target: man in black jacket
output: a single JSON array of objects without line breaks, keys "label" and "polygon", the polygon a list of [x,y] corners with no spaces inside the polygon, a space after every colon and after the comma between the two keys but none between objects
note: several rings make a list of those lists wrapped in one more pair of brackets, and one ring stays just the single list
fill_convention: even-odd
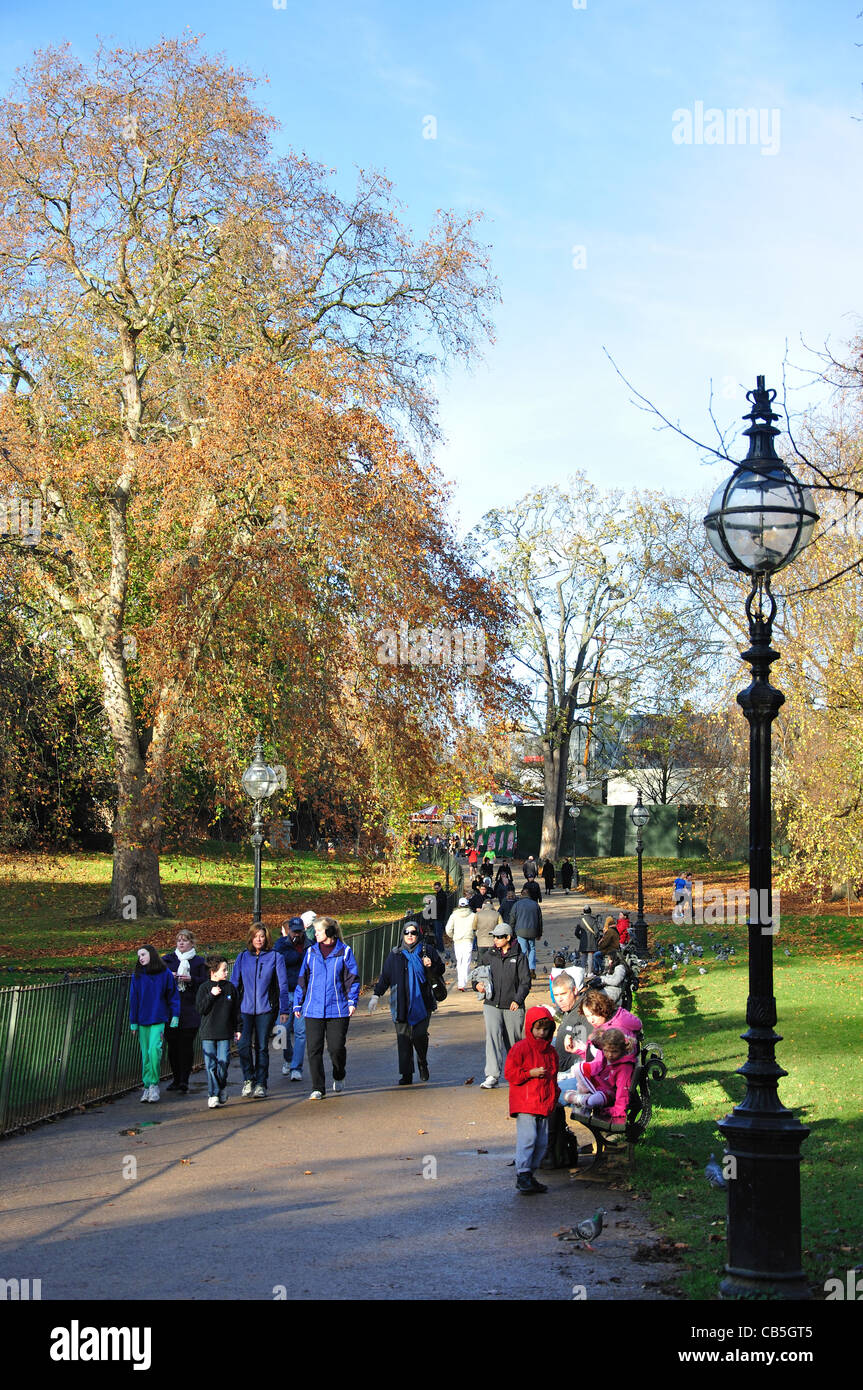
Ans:
[{"label": "man in black jacket", "polygon": [[[490,1001],[484,1003],[483,1010],[486,1032],[486,1076],[481,1085],[481,1089],[491,1089],[497,1086],[510,1047],[523,1037],[525,1012],[524,1004],[531,987],[531,978],[526,956],[522,952],[508,925],[502,922],[494,930],[495,945],[485,953],[483,964],[490,968],[492,996]],[[481,982],[476,985],[478,992],[486,993],[485,986]]]}]

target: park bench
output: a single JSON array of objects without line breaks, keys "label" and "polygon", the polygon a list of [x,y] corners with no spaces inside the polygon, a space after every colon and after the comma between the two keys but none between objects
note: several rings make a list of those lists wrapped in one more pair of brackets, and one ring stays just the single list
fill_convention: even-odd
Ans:
[{"label": "park bench", "polygon": [[611,1150],[626,1149],[629,1162],[633,1160],[635,1148],[645,1137],[652,1114],[650,1083],[661,1081],[668,1072],[659,1046],[640,1041],[638,1059],[633,1071],[626,1117],[619,1120],[600,1117],[594,1112],[571,1109],[570,1117],[591,1134],[594,1162],[598,1162]]}]

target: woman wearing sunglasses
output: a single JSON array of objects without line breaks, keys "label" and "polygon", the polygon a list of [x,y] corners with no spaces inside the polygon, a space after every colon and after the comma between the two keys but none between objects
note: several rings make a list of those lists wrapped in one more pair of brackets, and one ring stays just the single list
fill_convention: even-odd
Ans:
[{"label": "woman wearing sunglasses", "polygon": [[402,944],[387,956],[369,1002],[369,1012],[373,1012],[383,994],[389,989],[391,1011],[397,1038],[399,1073],[399,1085],[409,1085],[413,1083],[414,1063],[413,1055],[416,1051],[420,1081],[429,1080],[427,1057],[429,1042],[429,1020],[437,1005],[432,989],[443,977],[445,966],[435,948],[421,938],[420,929],[415,923],[408,921],[404,924]]}]

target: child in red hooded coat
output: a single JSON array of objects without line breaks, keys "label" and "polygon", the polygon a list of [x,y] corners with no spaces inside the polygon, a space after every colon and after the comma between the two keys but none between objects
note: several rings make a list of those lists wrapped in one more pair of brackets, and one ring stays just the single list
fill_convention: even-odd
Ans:
[{"label": "child in red hooded coat", "polygon": [[546,1192],[548,1187],[536,1180],[534,1174],[546,1152],[548,1137],[548,1118],[554,1111],[559,1093],[556,1078],[559,1062],[551,1041],[554,1031],[554,1021],[546,1007],[533,1007],[528,1009],[525,1021],[525,1036],[509,1050],[503,1072],[510,1088],[509,1093],[510,1114],[516,1118],[517,1126],[516,1148],[516,1189],[523,1195]]}]

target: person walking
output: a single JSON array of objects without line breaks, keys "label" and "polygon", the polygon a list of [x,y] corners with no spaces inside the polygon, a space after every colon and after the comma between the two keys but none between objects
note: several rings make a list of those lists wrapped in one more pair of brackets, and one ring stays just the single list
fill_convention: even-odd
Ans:
[{"label": "person walking", "polygon": [[341,1093],[345,1090],[347,1033],[351,1017],[355,1012],[360,989],[359,969],[351,948],[342,940],[338,921],[327,915],[314,920],[315,941],[305,954],[293,996],[294,1016],[305,1020],[307,1052],[312,1088],[309,1099],[323,1100],[326,1090],[323,1050],[325,1041],[332,1066],[333,1093]]},{"label": "person walking", "polygon": [[536,942],[543,934],[542,911],[530,894],[529,885],[525,884],[509,916],[509,924],[518,940],[521,949],[526,955],[531,978],[535,978],[536,970]]},{"label": "person walking", "polygon": [[[501,923],[494,930],[495,945],[486,953],[483,963],[489,967],[492,997],[482,1005],[486,1032],[486,1076],[481,1085],[482,1090],[497,1087],[509,1048],[523,1036],[524,1024],[524,1004],[531,987],[531,979],[527,960],[507,923]],[[474,988],[484,996],[488,991],[481,980]]]},{"label": "person walking", "polygon": [[453,942],[457,972],[457,988],[463,993],[467,987],[467,980],[476,932],[476,914],[470,906],[466,897],[462,897],[446,923],[446,933]]},{"label": "person walking", "polygon": [[574,867],[571,859],[567,857],[562,864],[560,872],[561,879],[561,883],[564,893],[568,895],[572,887],[574,871]]},{"label": "person walking", "polygon": [[504,920],[491,899],[486,899],[481,908],[476,914],[476,945],[479,961],[483,960],[485,952],[494,946],[494,928]]},{"label": "person walking", "polygon": [[185,928],[177,933],[175,949],[161,958],[174,977],[180,998],[179,1026],[168,1030],[167,1041],[168,1057],[172,1072],[172,1080],[165,1090],[187,1093],[194,1059],[194,1043],[200,1024],[200,1015],[196,1006],[196,998],[199,987],[210,977],[206,964],[196,951],[196,939],[193,933]]},{"label": "person walking", "polygon": [[390,1006],[397,1037],[399,1076],[399,1085],[412,1085],[414,1071],[413,1054],[416,1053],[420,1081],[429,1080],[428,1055],[430,1015],[438,1008],[432,989],[442,979],[445,967],[435,948],[421,941],[417,924],[405,921],[402,945],[391,951],[385,960],[368,1005],[368,1012],[373,1012],[384,993],[390,990]]},{"label": "person walking", "polygon": [[546,894],[550,895],[554,886],[555,880],[555,868],[551,859],[547,857],[544,862],[542,870],[542,874],[545,886]]},{"label": "person walking", "polygon": [[444,950],[444,927],[449,915],[448,906],[448,896],[440,881],[434,881],[434,891],[435,915],[433,924],[435,937],[436,950],[443,956]]},{"label": "person walking", "polygon": [[137,948],[137,962],[130,982],[129,1013],[131,1031],[137,1034],[142,1056],[142,1102],[158,1102],[160,1098],[159,1084],[164,1030],[167,1022],[173,1030],[179,1025],[180,997],[174,977],[152,946],[146,945]]},{"label": "person walking", "polygon": [[533,855],[529,855],[522,865],[522,870],[525,880],[532,880],[537,878],[538,872],[536,861]]},{"label": "person walking", "polygon": [[592,913],[590,905],[587,905],[581,917],[574,930],[582,968],[586,973],[592,970],[594,953],[597,945],[597,934],[599,923]]},{"label": "person walking", "polygon": [[261,925],[253,923],[247,935],[247,947],[237,955],[230,979],[240,992],[242,1029],[238,1049],[244,1080],[241,1094],[245,1097],[251,1095],[256,1099],[266,1099],[269,1067],[269,1038],[278,1011],[281,1022],[285,1022],[290,992],[285,964],[282,956],[273,950],[268,930]]},{"label": "person walking", "polygon": [[225,1104],[231,1039],[239,1041],[241,1034],[240,998],[238,988],[228,978],[228,961],[220,954],[212,954],[207,960],[209,978],[199,986],[196,996],[196,1008],[201,1019],[200,1031],[207,1078],[208,1108],[216,1108]]},{"label": "person walking", "polygon": [[281,938],[274,943],[274,950],[281,955],[285,965],[288,985],[287,1017],[285,1023],[285,1042],[283,1053],[282,1075],[290,1075],[291,1082],[301,1082],[305,1047],[305,1023],[303,1017],[295,1018],[293,1008],[293,999],[299,973],[305,953],[310,944],[307,938],[302,917],[295,916],[281,926]]}]

